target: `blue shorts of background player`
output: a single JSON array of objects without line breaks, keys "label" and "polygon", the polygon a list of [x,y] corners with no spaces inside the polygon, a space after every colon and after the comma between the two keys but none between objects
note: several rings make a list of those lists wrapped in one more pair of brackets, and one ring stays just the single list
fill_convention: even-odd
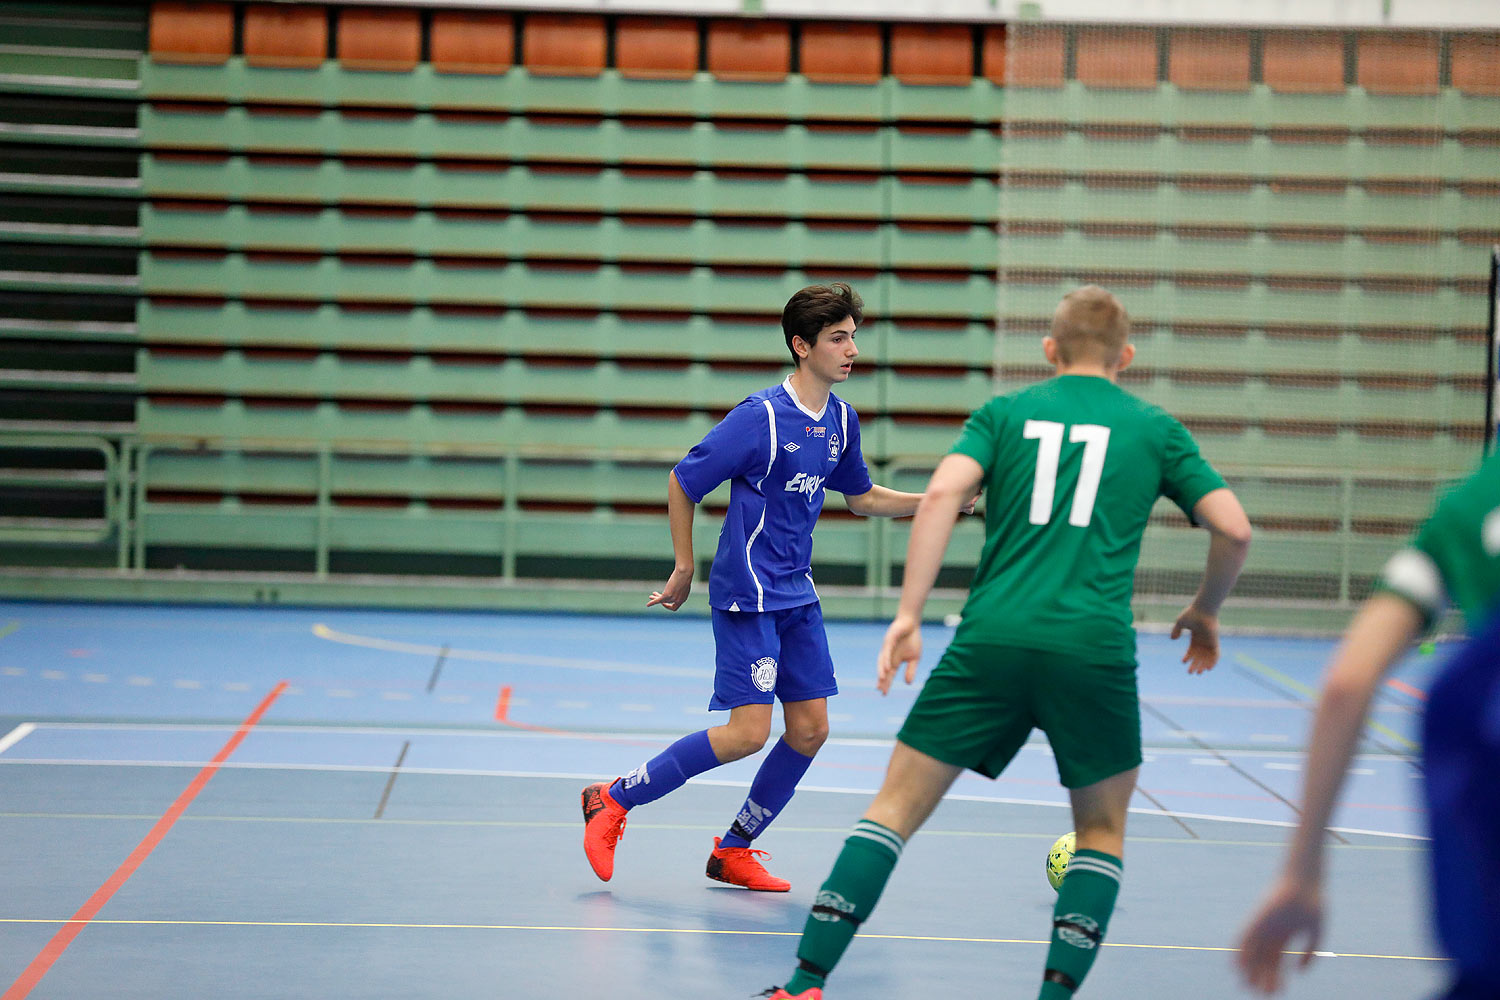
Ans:
[{"label": "blue shorts of background player", "polygon": [[1495,1000],[1500,997],[1500,868],[1500,617],[1499,613],[1455,654],[1433,683],[1424,720],[1425,789],[1429,808],[1435,912],[1439,940],[1455,963],[1455,979],[1445,1000]]}]

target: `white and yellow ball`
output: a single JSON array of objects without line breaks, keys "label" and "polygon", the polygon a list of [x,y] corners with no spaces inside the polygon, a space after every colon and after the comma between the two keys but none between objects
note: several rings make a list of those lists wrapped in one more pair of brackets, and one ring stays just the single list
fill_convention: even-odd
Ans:
[{"label": "white and yellow ball", "polygon": [[1076,841],[1075,832],[1069,832],[1056,840],[1049,850],[1046,861],[1046,875],[1049,883],[1055,891],[1059,889],[1070,861],[1076,851]]}]

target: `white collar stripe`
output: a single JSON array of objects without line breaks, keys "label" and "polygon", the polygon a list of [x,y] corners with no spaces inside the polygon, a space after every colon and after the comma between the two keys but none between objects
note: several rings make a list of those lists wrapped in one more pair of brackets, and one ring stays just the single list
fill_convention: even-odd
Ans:
[{"label": "white collar stripe", "polygon": [[827,410],[826,401],[823,410],[815,412],[806,407],[801,401],[792,385],[790,376],[787,377],[782,384],[789,397],[799,410],[814,421],[821,421]]}]

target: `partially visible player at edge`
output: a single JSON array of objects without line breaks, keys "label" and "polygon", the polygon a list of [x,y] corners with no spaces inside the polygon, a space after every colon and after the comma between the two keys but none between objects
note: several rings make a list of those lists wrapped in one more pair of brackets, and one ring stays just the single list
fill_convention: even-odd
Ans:
[{"label": "partially visible player at edge", "polygon": [[1006,767],[1035,727],[1046,733],[1071,800],[1078,848],[1060,885],[1040,999],[1070,998],[1084,978],[1104,936],[1119,888],[1127,807],[1142,759],[1131,600],[1141,538],[1157,497],[1166,496],[1210,534],[1205,573],[1195,598],[1176,620],[1171,636],[1191,633],[1184,661],[1192,675],[1212,669],[1218,659],[1218,610],[1239,575],[1252,533],[1241,506],[1177,419],[1117,387],[1116,377],[1134,358],[1126,312],[1112,294],[1090,285],[1064,297],[1041,346],[1057,377],[994,399],[976,411],[931,478],[912,527],[899,609],[879,653],[876,684],[886,693],[900,664],[912,684],[921,652],[920,622],[963,498],[983,483],[987,492],[986,539],[956,634],[926,682],[900,731],[882,788],[847,840],[813,906],[796,953],[800,964],[787,983],[766,996],[820,1000],[826,978],[873,909],[907,842],[965,767],[993,779]]},{"label": "partially visible player at edge", "polygon": [[1467,480],[1443,496],[1408,545],[1389,559],[1373,593],[1354,616],[1328,666],[1310,737],[1299,825],[1281,873],[1241,937],[1238,964],[1247,983],[1256,990],[1272,994],[1280,988],[1283,952],[1295,937],[1303,940],[1300,965],[1307,966],[1320,946],[1323,906],[1323,837],[1374,695],[1383,678],[1451,602],[1459,608],[1473,637],[1440,674],[1430,693],[1424,725],[1425,777],[1432,836],[1431,849],[1438,935],[1456,964],[1449,1000],[1496,1000],[1500,991],[1500,807],[1500,733],[1494,722],[1500,718],[1500,456],[1491,456]]},{"label": "partially visible player at edge", "polygon": [[856,411],[830,390],[850,377],[863,301],[846,283],[800,289],[785,305],[781,324],[795,370],[782,383],[753,394],[733,409],[668,475],[668,509],[675,565],[666,585],[647,602],[676,612],[688,598],[694,573],[692,528],[695,505],[724,481],[732,481],[730,498],[710,576],[709,595],[716,649],[716,670],[710,710],[729,710],[728,723],[687,735],[622,778],[583,789],[584,852],[600,880],[611,880],[616,847],[630,809],[667,795],[695,775],[760,751],[770,736],[774,700],[782,700],[784,732],[757,771],[744,804],[722,838],[715,838],[705,873],[712,878],[758,891],[788,891],[790,883],[767,872],[750,845],[783,810],[828,734],[827,699],[838,691],[811,570],[812,533],[828,488],[843,492],[852,513],[865,516],[911,516],[922,497],[872,484],[863,455]]}]

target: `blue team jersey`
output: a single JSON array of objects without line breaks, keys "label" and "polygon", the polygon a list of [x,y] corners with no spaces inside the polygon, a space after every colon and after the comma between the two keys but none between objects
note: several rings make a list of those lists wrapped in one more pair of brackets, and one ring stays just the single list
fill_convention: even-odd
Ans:
[{"label": "blue team jersey", "polygon": [[787,382],[752,394],[727,415],[674,468],[677,481],[695,504],[726,480],[731,480],[730,500],[710,574],[709,604],[726,611],[764,612],[808,604],[818,599],[811,575],[812,530],[821,511],[826,487],[853,496],[870,491],[872,484],[861,450],[858,419],[853,407],[831,394],[821,413],[805,409]]}]

